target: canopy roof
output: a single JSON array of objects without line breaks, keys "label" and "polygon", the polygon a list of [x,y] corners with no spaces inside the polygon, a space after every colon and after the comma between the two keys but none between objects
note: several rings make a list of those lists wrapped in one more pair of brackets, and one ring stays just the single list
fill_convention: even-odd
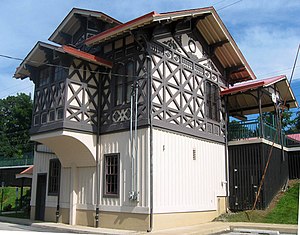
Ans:
[{"label": "canopy roof", "polygon": [[100,21],[104,21],[108,23],[113,24],[113,26],[117,25],[122,24],[122,23],[115,19],[101,12],[88,10],[83,9],[73,8],[56,29],[49,38],[49,40],[59,44],[63,44],[63,39],[61,35],[59,34],[62,32],[65,34],[72,35],[77,32],[80,26],[78,15],[86,17],[94,17]]},{"label": "canopy roof", "polygon": [[278,76],[265,79],[246,82],[236,85],[230,88],[225,89],[221,92],[221,96],[228,96],[228,111],[230,115],[235,116],[240,116],[259,113],[259,99],[258,90],[262,91],[261,96],[260,94],[262,112],[274,111],[274,103],[281,102],[282,104],[285,100],[285,106],[289,108],[294,108],[298,107],[296,99],[287,79],[285,75]]},{"label": "canopy roof", "polygon": [[33,165],[29,167],[18,174],[16,174],[16,179],[23,178],[32,178],[33,172],[33,168],[34,166]]},{"label": "canopy roof", "polygon": [[169,21],[174,21],[185,18],[195,18],[199,17],[196,27],[203,36],[208,45],[215,47],[215,54],[222,65],[229,73],[230,83],[234,83],[254,79],[256,78],[253,72],[233,39],[217,13],[213,7],[209,7],[205,8],[201,8],[189,10],[161,13],[151,12],[128,22],[107,30],[97,35],[88,38],[85,42],[86,45],[91,46],[116,37],[130,31],[155,22],[159,23]]},{"label": "canopy roof", "polygon": [[37,67],[48,64],[46,55],[45,50],[49,50],[53,52],[64,53],[62,54],[67,54],[80,59],[85,60],[94,64],[104,66],[110,68],[112,67],[112,62],[105,60],[101,58],[85,52],[83,52],[69,46],[65,46],[65,45],[61,47],[41,42],[38,42],[22,62],[18,68],[16,70],[14,77],[23,79],[30,76],[30,71],[29,67],[31,66],[33,67]]}]

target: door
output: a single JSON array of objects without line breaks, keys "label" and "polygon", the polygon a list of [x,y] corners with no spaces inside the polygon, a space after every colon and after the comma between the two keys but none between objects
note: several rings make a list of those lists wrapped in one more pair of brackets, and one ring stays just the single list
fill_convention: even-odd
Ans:
[{"label": "door", "polygon": [[46,191],[47,175],[48,174],[38,174],[37,179],[36,198],[35,218],[37,220],[44,220],[45,212]]}]

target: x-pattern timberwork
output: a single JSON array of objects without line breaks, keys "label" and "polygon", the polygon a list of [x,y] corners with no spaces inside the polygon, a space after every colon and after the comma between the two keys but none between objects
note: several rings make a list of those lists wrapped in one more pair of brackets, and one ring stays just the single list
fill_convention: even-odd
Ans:
[{"label": "x-pattern timberwork", "polygon": [[157,120],[156,124],[171,128],[170,124],[176,124],[173,128],[177,126],[183,131],[189,129],[219,136],[223,127],[221,123],[207,119],[205,113],[205,90],[204,85],[206,81],[213,82],[217,84],[221,83],[220,75],[213,64],[209,59],[200,61],[202,63],[198,63],[182,55],[177,53],[178,49],[171,48],[158,42],[154,42],[150,45],[152,56],[151,55],[152,72],[152,113],[154,120]]},{"label": "x-pattern timberwork", "polygon": [[98,83],[99,71],[97,67],[85,62],[75,60],[71,66],[69,73],[69,77],[67,81],[68,92],[67,97],[67,102],[66,119],[70,121],[78,122],[84,125],[88,125],[86,124],[97,126],[97,120],[98,98]]}]

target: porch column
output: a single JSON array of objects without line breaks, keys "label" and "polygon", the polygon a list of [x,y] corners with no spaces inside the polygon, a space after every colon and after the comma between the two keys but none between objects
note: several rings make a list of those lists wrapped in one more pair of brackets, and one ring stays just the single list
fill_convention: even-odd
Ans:
[{"label": "porch column", "polygon": [[259,110],[259,114],[260,126],[259,124],[260,135],[259,137],[263,138],[264,136],[263,119],[262,112],[262,108],[261,95],[261,91],[262,90],[258,89],[258,100]]},{"label": "porch column", "polygon": [[70,203],[69,220],[69,224],[71,225],[75,225],[76,223],[76,216],[77,198],[77,168],[75,164],[73,164],[71,168],[70,183]]}]

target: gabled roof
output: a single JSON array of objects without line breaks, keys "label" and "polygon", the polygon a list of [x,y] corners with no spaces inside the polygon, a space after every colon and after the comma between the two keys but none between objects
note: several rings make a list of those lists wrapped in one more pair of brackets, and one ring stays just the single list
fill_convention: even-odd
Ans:
[{"label": "gabled roof", "polygon": [[255,79],[255,75],[230,34],[213,7],[209,7],[205,8],[200,8],[196,9],[162,13],[151,12],[128,22],[105,31],[97,35],[88,38],[85,42],[86,45],[91,46],[118,36],[125,33],[152,23],[157,22],[174,21],[185,18],[190,17],[194,18],[199,17],[203,17],[198,22],[196,26],[200,33],[202,34],[208,45],[216,45],[221,43],[223,46],[216,47],[215,54],[224,68],[232,72],[230,78],[232,83]]},{"label": "gabled roof", "polygon": [[[261,106],[263,112],[274,111],[274,101],[271,93],[275,93],[273,95],[275,99],[279,99],[282,101],[286,100],[285,105],[290,108],[294,108],[299,107],[293,92],[285,75],[281,75],[279,76],[273,77],[260,80],[245,82],[223,90],[221,92],[221,96],[228,96],[228,111],[230,115],[237,116],[253,114],[259,113],[258,95],[258,89],[265,89],[261,96]],[[276,90],[268,89],[275,86]]]},{"label": "gabled roof", "polygon": [[30,76],[30,72],[27,66],[38,67],[44,64],[47,64],[47,60],[46,55],[44,51],[46,49],[52,50],[52,51],[61,53],[68,54],[72,56],[92,63],[98,65],[104,66],[110,68],[112,67],[112,62],[105,60],[101,58],[85,52],[83,52],[69,46],[63,46],[61,47],[50,44],[49,44],[42,42],[38,42],[25,58],[17,69],[14,75],[15,78],[19,78],[23,79]]},{"label": "gabled roof", "polygon": [[77,31],[79,27],[79,19],[75,15],[79,15],[87,17],[94,17],[102,21],[116,25],[122,24],[123,23],[101,12],[88,10],[84,9],[73,8],[68,14],[49,38],[50,41],[60,44],[62,44],[62,37],[58,33],[63,32],[67,34],[71,34]]}]

